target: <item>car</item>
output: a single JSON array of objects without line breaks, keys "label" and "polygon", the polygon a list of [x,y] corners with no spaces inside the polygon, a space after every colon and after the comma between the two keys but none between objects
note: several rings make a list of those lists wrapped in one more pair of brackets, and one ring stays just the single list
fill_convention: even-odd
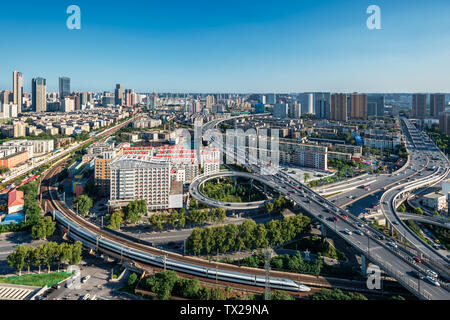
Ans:
[{"label": "car", "polygon": [[434,285],[435,286],[440,287],[440,286],[439,282],[435,279],[429,276],[428,275],[425,279],[430,283]]},{"label": "car", "polygon": [[364,235],[362,231],[360,230],[355,230],[354,233],[359,235],[362,236]]},{"label": "car", "polygon": [[437,278],[438,276],[439,275],[435,272],[431,270],[426,270],[426,274],[433,278]]},{"label": "car", "polygon": [[357,225],[362,228],[364,226],[363,223],[359,222],[357,222]]},{"label": "car", "polygon": [[352,235],[352,232],[350,230],[346,229],[344,229],[343,232],[348,235]]},{"label": "car", "polygon": [[323,215],[319,215],[318,217],[319,219],[323,219],[324,218]]},{"label": "car", "polygon": [[84,277],[81,281],[82,283],[86,283],[91,277],[92,276],[88,275]]},{"label": "car", "polygon": [[422,259],[416,256],[412,258],[415,260],[413,261],[416,261],[418,263],[422,263]]},{"label": "car", "polygon": [[413,270],[412,272],[411,270],[411,275],[415,277],[417,279],[423,280],[425,277],[419,272],[415,270]]},{"label": "car", "polygon": [[398,245],[393,242],[387,242],[387,246],[388,245],[396,249],[398,248]]},{"label": "car", "polygon": [[344,214],[343,216],[342,214],[342,218],[345,220],[348,220],[348,216]]}]

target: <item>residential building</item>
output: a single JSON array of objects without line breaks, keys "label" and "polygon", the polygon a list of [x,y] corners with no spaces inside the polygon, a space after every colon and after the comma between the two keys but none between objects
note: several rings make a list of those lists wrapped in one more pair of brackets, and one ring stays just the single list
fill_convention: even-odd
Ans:
[{"label": "residential building", "polygon": [[367,95],[365,94],[352,93],[350,96],[350,118],[353,119],[366,119],[367,117]]},{"label": "residential building", "polygon": [[330,120],[346,122],[347,120],[347,94],[341,93],[336,93],[331,95],[330,112]]},{"label": "residential building", "polygon": [[420,119],[424,119],[427,115],[427,94],[413,94],[412,101],[412,117]]},{"label": "residential building", "polygon": [[18,110],[18,114],[22,112],[22,107],[23,87],[23,76],[21,72],[15,71],[13,73],[13,104],[17,106]]},{"label": "residential building", "polygon": [[434,94],[430,94],[430,117],[434,118],[438,118],[441,113],[445,111],[445,94],[436,93]]},{"label": "residential building", "polygon": [[32,79],[32,105],[33,111],[38,112],[45,112],[47,108],[46,87],[46,79],[40,78],[36,78]]}]

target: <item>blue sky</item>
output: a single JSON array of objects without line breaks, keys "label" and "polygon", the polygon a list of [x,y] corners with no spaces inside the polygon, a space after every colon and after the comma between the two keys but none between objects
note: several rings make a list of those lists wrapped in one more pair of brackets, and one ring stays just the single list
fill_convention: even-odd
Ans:
[{"label": "blue sky", "polygon": [[[40,76],[47,79],[48,90],[56,90],[59,76],[69,76],[72,80],[72,90],[112,91],[116,82],[140,92],[301,92],[305,91],[422,92],[431,91],[450,92],[450,0],[418,1],[381,0],[365,1],[356,0],[324,1],[315,0],[299,1],[234,0],[222,1],[209,0],[135,1],[92,1],[72,0],[68,1],[10,1],[3,3],[0,12],[0,27],[2,38],[0,42],[0,89],[12,89],[12,70],[23,71],[25,91],[30,91],[31,78]],[[67,30],[66,25],[66,7],[76,3],[81,9],[82,30]],[[366,26],[367,8],[371,3],[381,7],[382,30],[368,30]]]}]

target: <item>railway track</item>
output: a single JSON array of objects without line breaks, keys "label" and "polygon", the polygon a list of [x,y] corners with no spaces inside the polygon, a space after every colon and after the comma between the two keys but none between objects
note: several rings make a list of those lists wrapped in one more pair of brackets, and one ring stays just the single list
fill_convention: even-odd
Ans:
[{"label": "railway track", "polygon": [[[49,169],[42,178],[41,193],[42,191],[42,207],[47,209],[47,213],[57,209],[66,218],[82,228],[103,238],[146,253],[183,263],[197,265],[213,270],[217,269],[234,272],[250,274],[253,276],[265,277],[265,270],[243,267],[217,262],[211,262],[198,258],[185,256],[171,252],[167,252],[122,238],[106,231],[78,216],[59,199],[55,185],[57,177],[64,167],[64,161]],[[276,271],[270,271],[270,277],[288,279],[312,287],[313,291],[309,293],[316,291],[321,288],[338,288],[343,290],[374,294],[373,290],[368,290],[364,281],[360,281],[332,278],[319,277],[307,275]],[[385,293],[390,291],[395,294],[402,293],[407,294],[405,290],[401,290],[398,284],[394,282],[387,282],[385,288]],[[232,283],[233,287],[249,291],[251,287],[259,293],[261,289],[251,285]],[[205,277],[203,281],[224,285],[230,282],[220,280],[215,282]],[[155,269],[155,266],[139,263],[144,267],[150,269]],[[194,277],[187,273],[180,272],[183,276],[190,277]],[[294,292],[296,292],[301,296],[305,296],[305,293],[288,290]]]}]

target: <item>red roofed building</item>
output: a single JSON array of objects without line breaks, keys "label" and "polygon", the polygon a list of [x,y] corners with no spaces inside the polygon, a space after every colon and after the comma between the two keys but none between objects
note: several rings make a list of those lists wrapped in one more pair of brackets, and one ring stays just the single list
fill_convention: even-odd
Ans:
[{"label": "red roofed building", "polygon": [[23,210],[24,208],[24,193],[21,191],[16,190],[18,189],[13,189],[8,195],[8,214],[11,214],[19,212]]}]

